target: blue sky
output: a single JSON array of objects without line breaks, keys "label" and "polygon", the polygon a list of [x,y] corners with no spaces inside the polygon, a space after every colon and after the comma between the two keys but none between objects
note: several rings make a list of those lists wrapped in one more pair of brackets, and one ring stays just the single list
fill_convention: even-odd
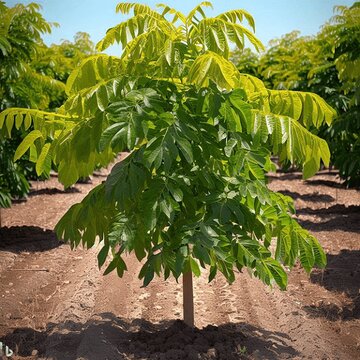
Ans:
[{"label": "blue sky", "polygon": [[[269,40],[295,30],[300,30],[302,35],[309,35],[316,34],[320,28],[333,14],[333,6],[338,5],[344,5],[351,6],[354,1],[349,0],[232,0],[212,0],[214,10],[206,13],[213,15],[232,9],[246,9],[254,16],[256,24],[256,35],[266,46]],[[113,0],[32,0],[42,5],[42,13],[47,21],[60,23],[60,28],[54,28],[52,34],[44,36],[46,44],[58,43],[62,40],[72,40],[76,32],[81,31],[88,32],[95,43],[101,39],[108,29],[125,19],[122,15],[115,13],[115,5],[121,1]],[[199,1],[189,0],[146,0],[139,2],[154,6],[159,2],[163,2],[187,14]],[[112,47],[108,52],[114,55],[120,55],[121,47]],[[12,1],[5,1],[7,5],[11,6],[18,2],[27,3],[32,1]]]}]

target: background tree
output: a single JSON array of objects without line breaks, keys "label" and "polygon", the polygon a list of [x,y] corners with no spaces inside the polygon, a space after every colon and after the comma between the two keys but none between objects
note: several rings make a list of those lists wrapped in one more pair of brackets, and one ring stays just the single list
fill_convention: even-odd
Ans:
[{"label": "background tree", "polygon": [[[47,87],[52,86],[65,87],[62,83],[57,82],[50,78],[38,75],[30,65],[31,61],[36,55],[38,47],[41,42],[41,35],[45,33],[50,33],[52,24],[48,23],[39,12],[40,8],[38,4],[32,3],[28,5],[18,4],[12,7],[7,7],[4,2],[0,2],[0,22],[0,96],[0,109],[4,109],[12,106],[35,107],[45,101],[42,97]],[[33,86],[35,91],[29,91],[29,82]]]},{"label": "background tree", "polygon": [[[56,80],[58,80],[65,84],[71,72],[79,65],[82,60],[91,55],[95,55],[95,45],[91,40],[89,34],[82,32],[78,32],[74,37],[74,41],[65,40],[58,44],[52,44],[51,46],[47,46],[44,44],[39,45],[37,55],[32,59],[31,66],[37,73],[44,75]],[[67,97],[65,91],[65,87],[58,89],[54,89],[46,93],[49,97],[48,103],[46,107],[39,108],[44,110],[48,109],[49,110],[58,108],[64,103]]]},{"label": "background tree", "polygon": [[[39,12],[39,6],[35,4],[24,5],[18,4],[10,8],[1,1],[0,6],[0,111],[12,106],[36,107],[44,101],[42,92],[44,85],[48,87],[50,80],[39,76],[30,67],[31,58],[35,55],[42,33],[50,32],[52,26],[45,21]],[[0,169],[0,207],[10,206],[12,197],[22,197],[29,191],[29,185],[25,176],[28,163],[25,159],[14,165],[12,159],[15,149],[21,140],[21,134],[18,133],[12,137],[18,138],[12,141],[0,139],[0,152],[1,156]],[[32,91],[28,83],[33,83],[37,91]]]},{"label": "background tree", "polygon": [[[360,131],[359,100],[359,85],[360,79],[359,68],[360,6],[356,1],[352,7],[338,7],[334,10],[339,14],[331,19],[315,37],[300,37],[297,31],[292,32],[270,42],[270,48],[257,60],[252,61],[252,72],[262,78],[267,86],[271,88],[314,92],[322,97],[337,110],[338,116],[331,126],[318,129],[312,127],[311,131],[325,138],[330,146],[332,157],[332,162],[339,170],[340,175],[349,186],[358,186],[360,182],[360,158],[359,135]],[[241,70],[240,50],[234,52],[233,60]]]},{"label": "background tree", "polygon": [[321,35],[331,44],[332,56],[332,68],[335,66],[340,84],[339,98],[335,104],[339,110],[340,115],[336,120],[333,125],[326,133],[332,152],[335,166],[339,168],[340,174],[349,186],[360,186],[360,50],[360,2],[356,2],[350,7],[336,7],[338,15],[334,16],[330,21],[323,29]]},{"label": "background tree", "polygon": [[300,37],[300,31],[294,31],[279,38],[269,41],[269,48],[261,58],[259,66],[259,71],[264,78],[265,82],[269,87],[279,89],[302,90],[306,89],[308,85],[308,81],[307,77],[309,70],[323,64],[325,55],[322,47],[317,44],[313,37],[309,36],[305,37]]},{"label": "background tree", "polygon": [[[114,166],[106,181],[94,188],[81,203],[72,206],[56,226],[57,235],[75,247],[82,244],[90,249],[98,239],[103,243],[98,255],[99,267],[103,266],[109,253],[111,257],[104,274],[116,270],[121,277],[126,269],[124,255],[133,252],[143,265],[139,275],[147,286],[155,275],[164,274],[165,279],[172,275],[177,279],[184,274],[184,295],[192,293],[191,274],[200,275],[200,268],[209,268],[209,281],[220,271],[230,283],[235,280],[234,267],[240,270],[245,267],[267,284],[276,283],[282,289],[286,289],[287,277],[284,266],[292,267],[298,258],[306,271],[317,265],[325,266],[326,257],[317,240],[293,219],[294,208],[290,198],[267,188],[265,173],[274,168],[269,156],[273,153],[304,168],[304,176],[309,177],[317,171],[322,160],[327,165],[330,157],[326,142],[305,129],[331,122],[335,111],[315,94],[266,89],[262,81],[250,75],[241,74],[229,60],[231,42],[243,49],[245,37],[259,50],[263,46],[252,32],[254,21],[250,14],[243,10],[230,11],[208,19],[203,9],[212,5],[205,1],[194,8],[187,16],[165,5],[159,5],[160,13],[143,4],[119,3],[116,10],[125,14],[133,10],[133,16],[109,30],[97,47],[101,51],[116,42],[121,43],[123,50],[121,58],[100,54],[87,58],[68,78],[66,88],[69,98],[56,114],[35,110],[9,109],[0,114],[0,126],[10,137],[14,124],[22,128],[28,118],[35,127],[19,146],[16,157],[20,157],[31,147],[39,153],[37,165],[41,171],[46,157],[51,157],[58,166],[60,182],[69,187],[80,177],[90,174],[99,162],[107,163],[121,151],[130,150],[129,157]],[[184,319],[189,325],[193,325],[192,298],[185,300]],[[270,250],[272,241],[276,242],[275,251]]]},{"label": "background tree", "polygon": [[258,78],[262,78],[262,74],[261,74],[259,66],[260,57],[259,53],[254,53],[250,48],[243,48],[245,49],[233,51],[230,56],[230,59],[241,73],[247,74],[258,77]]},{"label": "background tree", "polygon": [[[33,3],[26,5],[18,4],[12,7],[7,7],[4,2],[0,2],[0,111],[10,107],[26,107],[52,111],[63,104],[66,98],[65,89],[65,82],[70,73],[83,58],[94,53],[94,46],[90,40],[89,35],[85,33],[77,33],[74,43],[66,41],[59,45],[53,45],[49,47],[43,44],[41,36],[45,33],[49,33],[53,24],[47,23],[40,13],[40,5]],[[30,186],[28,180],[37,177],[33,161],[34,152],[28,156],[23,157],[17,163],[13,162],[15,151],[28,130],[24,131],[19,130],[13,133],[11,140],[0,137],[0,207],[6,207],[10,206],[12,198],[21,198],[28,193]],[[47,174],[50,170],[51,163],[47,161]],[[46,176],[44,171],[42,177]]]}]

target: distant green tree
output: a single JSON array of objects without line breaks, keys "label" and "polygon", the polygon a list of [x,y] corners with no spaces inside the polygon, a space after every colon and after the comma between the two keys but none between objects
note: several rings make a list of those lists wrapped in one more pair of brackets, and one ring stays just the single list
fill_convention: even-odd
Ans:
[{"label": "distant green tree", "polygon": [[340,175],[348,185],[360,186],[360,112],[359,108],[360,90],[360,54],[359,50],[360,28],[360,3],[356,2],[352,7],[337,7],[336,11],[340,13],[332,18],[315,37],[300,37],[298,32],[293,32],[270,42],[271,46],[261,58],[259,62],[258,72],[268,86],[279,89],[309,91],[320,95],[337,110],[338,116],[330,128],[312,129],[312,131],[326,138],[330,146],[333,164],[339,169]]},{"label": "distant green tree", "polygon": [[[52,26],[47,23],[39,12],[39,6],[35,4],[24,5],[18,4],[13,7],[7,7],[2,0],[0,6],[0,111],[12,106],[31,107],[38,107],[46,104],[43,89],[54,85],[60,88],[64,88],[63,84],[57,83],[46,77],[41,76],[32,69],[30,64],[38,49],[38,45],[41,40],[41,34],[50,32]],[[13,156],[16,148],[21,141],[21,132],[17,131],[12,141],[6,139],[2,136],[0,140],[0,152],[1,156],[0,169],[0,207],[10,206],[12,197],[21,197],[28,193],[29,187],[26,177],[27,160],[23,160],[15,164],[13,162]]]},{"label": "distant green tree", "polygon": [[44,108],[47,106],[46,93],[49,88],[55,88],[64,89],[64,84],[44,75],[37,73],[31,66],[31,61],[35,58],[42,40],[40,35],[51,32],[51,24],[44,19],[39,11],[40,7],[38,4],[32,3],[28,5],[18,4],[12,7],[7,7],[2,0],[0,3],[0,109],[3,109],[14,106],[31,107],[39,107]]},{"label": "distant green tree", "polygon": [[341,175],[349,186],[360,186],[360,2],[355,2],[351,7],[339,6],[336,9],[337,13],[323,29],[321,35],[331,45],[332,55],[332,64],[331,69],[336,68],[338,80],[338,84],[334,83],[330,89],[340,86],[337,103],[333,104],[337,107],[340,115],[333,124],[326,132],[326,137],[328,140],[332,153],[334,165],[339,169]]},{"label": "distant green tree", "polygon": [[91,40],[89,34],[82,32],[78,32],[74,37],[74,41],[64,40],[59,44],[52,44],[51,46],[47,46],[44,44],[40,45],[36,56],[32,61],[31,66],[38,72],[65,83],[70,74],[75,67],[79,65],[82,60],[87,57],[95,54],[95,45]]},{"label": "distant green tree", "polygon": [[[31,66],[37,73],[44,75],[56,80],[60,81],[65,84],[70,74],[75,67],[79,65],[82,60],[91,55],[95,55],[95,44],[90,40],[90,35],[84,32],[78,32],[74,37],[74,41],[65,40],[58,44],[52,44],[50,47],[43,44],[39,46],[36,56],[32,59]],[[44,110],[49,110],[57,108],[63,104],[67,97],[65,91],[65,87],[59,89],[53,88],[52,90],[47,92],[49,98],[47,107],[40,108]]]},{"label": "distant green tree", "polygon": [[239,48],[231,53],[230,59],[235,65],[240,72],[241,73],[247,74],[258,77],[262,76],[260,72],[259,65],[259,58],[260,60],[259,54],[255,53],[249,48],[245,48],[241,50]]},{"label": "distant green tree", "polygon": [[322,61],[323,56],[320,48],[313,42],[313,37],[299,37],[300,31],[294,31],[283,36],[279,39],[274,39],[269,42],[269,48],[261,58],[259,65],[259,71],[262,75],[266,84],[271,87],[277,89],[302,90],[307,87],[307,75],[309,70]]},{"label": "distant green tree", "polygon": [[[10,107],[38,108],[44,110],[52,110],[62,105],[66,98],[65,83],[70,73],[83,58],[94,53],[94,46],[87,33],[79,33],[75,36],[74,43],[66,41],[59,45],[53,45],[49,47],[43,44],[41,36],[45,33],[50,33],[52,24],[48,23],[41,15],[39,5],[34,3],[28,5],[18,4],[12,7],[6,6],[4,2],[0,0],[0,111]],[[17,130],[13,132],[11,140],[7,139],[3,131],[0,135],[0,207],[10,206],[12,198],[20,198],[26,195],[29,190],[28,178],[37,177],[34,166],[34,152],[15,163],[13,159],[16,149],[26,135],[26,131],[16,126]],[[46,169],[50,172],[50,165],[48,160]]]}]

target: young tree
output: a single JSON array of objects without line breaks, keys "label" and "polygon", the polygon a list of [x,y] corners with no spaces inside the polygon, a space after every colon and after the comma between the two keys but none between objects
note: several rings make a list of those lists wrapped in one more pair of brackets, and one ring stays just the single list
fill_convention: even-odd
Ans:
[{"label": "young tree", "polygon": [[[205,17],[204,8],[212,5],[208,2],[203,2],[186,15],[165,5],[159,5],[160,13],[142,4],[119,3],[116,10],[127,15],[132,10],[134,16],[109,30],[97,46],[100,52],[116,42],[122,43],[123,53],[120,58],[101,54],[86,59],[70,76],[67,83],[68,100],[56,115],[35,110],[11,109],[0,114],[0,125],[9,136],[14,124],[19,127],[32,120],[35,128],[18,148],[17,158],[31,147],[39,153],[37,165],[41,170],[45,157],[51,157],[58,165],[60,181],[70,187],[79,177],[89,175],[99,162],[107,163],[121,151],[130,150],[129,157],[114,166],[106,181],[94,188],[81,203],[72,206],[56,226],[57,235],[75,247],[81,244],[90,249],[97,239],[104,242],[98,255],[99,267],[103,266],[110,252],[111,260],[103,274],[116,270],[120,278],[126,270],[124,255],[133,252],[143,264],[139,276],[147,286],[155,275],[164,274],[165,280],[172,274],[176,279],[184,275],[184,303],[185,322],[193,327],[192,273],[199,277],[202,268],[210,268],[209,281],[220,271],[230,283],[235,280],[234,268],[241,269],[245,267],[267,284],[276,283],[282,289],[286,289],[287,277],[284,267],[292,267],[298,259],[307,272],[314,266],[325,266],[326,257],[317,240],[293,219],[294,208],[291,198],[267,189],[265,173],[274,168],[269,156],[273,153],[304,167],[304,176],[309,177],[317,171],[321,160],[327,165],[330,156],[326,142],[310,133],[305,127],[330,123],[334,112],[320,97],[309,93],[268,90],[259,79],[239,72],[228,59],[231,41],[243,49],[245,37],[259,50],[263,45],[243,23],[254,29],[254,19],[244,10],[229,11],[212,18]],[[275,241],[276,245],[273,252],[270,245]]]}]

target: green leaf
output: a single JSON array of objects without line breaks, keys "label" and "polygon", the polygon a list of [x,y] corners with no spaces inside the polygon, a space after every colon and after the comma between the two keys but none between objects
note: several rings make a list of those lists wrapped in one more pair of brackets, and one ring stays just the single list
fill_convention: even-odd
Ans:
[{"label": "green leaf", "polygon": [[243,9],[237,9],[235,10],[231,10],[221,14],[217,16],[217,17],[225,19],[234,23],[238,20],[242,22],[244,18],[245,18],[255,33],[255,23],[253,18],[250,13]]},{"label": "green leaf", "polygon": [[312,244],[313,251],[315,260],[315,264],[320,267],[324,269],[327,264],[327,260],[326,255],[324,251],[318,241],[315,237],[311,236]]},{"label": "green leaf", "polygon": [[123,61],[119,57],[111,56],[104,54],[97,54],[88,57],[83,60],[78,67],[73,70],[67,80],[65,91],[67,95],[74,95],[85,89],[89,89],[98,85],[102,80],[116,77],[124,73],[124,66]]},{"label": "green leaf", "polygon": [[106,108],[108,104],[108,95],[107,90],[105,86],[100,86],[98,90],[96,92],[96,96],[98,108],[101,110],[99,111],[104,111]]},{"label": "green leaf", "polygon": [[23,122],[23,114],[17,114],[15,117],[15,125],[16,129],[19,129],[21,126]]},{"label": "green leaf", "polygon": [[230,95],[229,99],[231,103],[238,111],[239,116],[243,127],[250,129],[251,127],[252,116],[251,109],[252,109],[251,105],[246,102],[243,100],[244,96],[243,91],[242,89],[235,89]]},{"label": "green leaf", "polygon": [[146,287],[153,279],[155,274],[153,265],[151,263],[147,263],[146,266],[146,271],[144,275],[143,286],[141,287]]},{"label": "green leaf", "polygon": [[316,173],[319,169],[319,164],[317,164],[316,159],[312,158],[311,158],[304,164],[303,171],[303,178],[306,179],[310,178],[311,177],[316,174]]},{"label": "green leaf", "polygon": [[216,277],[217,271],[217,267],[215,266],[211,266],[210,269],[209,277],[208,282],[210,282]]},{"label": "green leaf", "polygon": [[36,172],[39,177],[42,173],[49,173],[51,169],[51,157],[49,154],[49,150],[51,146],[51,144],[50,143],[46,143],[43,147],[39,156],[36,163]]},{"label": "green leaf", "polygon": [[183,191],[178,187],[176,187],[170,183],[167,184],[167,185],[169,189],[171,194],[175,200],[175,201],[180,202],[183,200]]},{"label": "green leaf", "polygon": [[199,277],[201,274],[201,272],[198,264],[197,261],[190,256],[189,259],[191,271],[193,272],[196,277]]},{"label": "green leaf", "polygon": [[269,106],[269,110],[272,114],[287,116],[297,121],[307,128],[314,126],[317,128],[324,124],[330,125],[335,117],[337,112],[319,96],[313,93],[296,91],[282,90],[264,90],[252,89],[251,92],[254,91],[250,96],[254,106],[261,110],[264,103],[265,103]]},{"label": "green leaf", "polygon": [[309,273],[314,265],[315,264],[315,260],[312,248],[311,246],[312,244],[307,241],[306,237],[300,236],[298,237],[300,241],[298,241],[300,253],[300,260],[301,264],[305,270]]},{"label": "green leaf", "polygon": [[120,278],[122,277],[124,273],[127,269],[126,265],[123,259],[119,256],[117,266],[116,265],[117,274]]},{"label": "green leaf", "polygon": [[193,253],[195,256],[197,258],[204,263],[210,265],[211,263],[211,262],[208,250],[203,246],[197,243],[196,243],[193,248]]},{"label": "green leaf", "polygon": [[325,166],[329,166],[330,152],[326,141],[313,134],[296,121],[288,117],[270,114],[265,114],[257,110],[253,110],[254,122],[254,127],[252,130],[253,137],[260,138],[262,142],[267,142],[269,138],[272,146],[273,153],[281,155],[281,160],[287,159],[294,163],[299,164],[305,167],[304,172],[304,177],[312,176],[315,172],[319,170],[321,160],[324,162]]},{"label": "green leaf", "polygon": [[25,137],[16,150],[15,154],[14,155],[14,161],[18,160],[21,156],[23,156],[30,147],[35,141],[36,140],[40,138],[43,138],[41,131],[37,130],[33,130]]},{"label": "green leaf", "polygon": [[100,269],[105,262],[109,251],[109,245],[104,245],[98,254],[97,259],[98,257],[98,266]]},{"label": "green leaf", "polygon": [[24,125],[24,129],[25,131],[29,129],[31,125],[32,121],[31,115],[28,113],[25,114]]},{"label": "green leaf", "polygon": [[152,166],[156,169],[157,169],[161,166],[164,154],[163,149],[163,138],[157,138],[156,140],[148,144],[148,145],[144,152],[144,157],[146,161],[148,168],[151,168]]},{"label": "green leaf", "polygon": [[191,164],[193,163],[193,153],[191,145],[189,141],[184,138],[178,137],[176,140],[179,149],[188,163]]},{"label": "green leaf", "polygon": [[119,141],[116,141],[120,138],[121,140],[126,134],[126,128],[124,127],[124,123],[115,123],[108,127],[101,135],[101,137],[99,143],[99,149],[101,152],[105,150],[110,144],[111,143],[113,143],[113,145],[119,145]]},{"label": "green leaf", "polygon": [[157,223],[158,215],[158,208],[161,195],[165,189],[165,185],[163,181],[159,178],[155,178],[148,184],[149,188],[142,193],[141,202],[141,210],[145,231],[149,231],[153,230]]},{"label": "green leaf", "polygon": [[35,144],[32,144],[30,147],[29,156],[29,160],[32,162],[36,163],[38,159],[37,149],[36,148]]},{"label": "green leaf", "polygon": [[58,175],[59,181],[63,184],[65,188],[67,188],[75,183],[79,178],[79,174],[78,169],[74,160],[67,163],[65,161],[61,161],[58,168]]},{"label": "green leaf", "polygon": [[264,260],[264,262],[270,271],[273,277],[277,284],[282,290],[286,290],[287,284],[287,275],[283,268],[282,267],[276,260],[269,258],[268,258]]},{"label": "green leaf", "polygon": [[211,80],[217,84],[221,88],[229,90],[235,88],[235,82],[238,75],[238,72],[236,68],[232,63],[221,56],[211,51],[207,51],[207,52],[197,57],[196,59],[190,68],[188,76],[188,81],[195,84],[199,87],[205,87],[209,86],[209,80]]},{"label": "green leaf", "polygon": [[223,119],[227,122],[228,128],[229,130],[233,132],[241,132],[242,128],[239,116],[231,106],[229,102],[225,101],[221,106],[220,111],[219,109],[220,114],[225,118]]},{"label": "green leaf", "polygon": [[170,202],[169,202],[164,199],[162,199],[159,204],[161,212],[170,220],[171,219],[171,215],[173,211],[173,209]]},{"label": "green leaf", "polygon": [[232,151],[237,144],[239,142],[236,139],[232,138],[227,142],[227,143],[224,149],[225,154],[228,158],[229,156],[230,158]]},{"label": "green leaf", "polygon": [[116,255],[105,270],[103,274],[103,275],[107,275],[108,274],[117,268],[118,263],[119,259],[119,257],[120,256]]}]

